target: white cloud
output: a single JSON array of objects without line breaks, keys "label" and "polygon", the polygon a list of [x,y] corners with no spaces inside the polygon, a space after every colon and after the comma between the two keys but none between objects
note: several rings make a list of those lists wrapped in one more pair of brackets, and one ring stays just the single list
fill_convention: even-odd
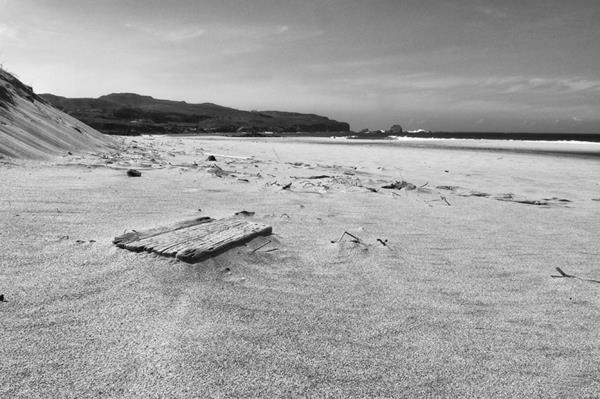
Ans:
[{"label": "white cloud", "polygon": [[587,79],[578,77],[564,78],[565,77],[557,78],[530,78],[522,77],[517,79],[516,79],[514,83],[505,89],[504,93],[520,93],[530,91],[566,92],[577,93],[575,92],[596,91],[600,91],[600,81]]},{"label": "white cloud", "polygon": [[148,34],[161,40],[171,42],[180,42],[200,37],[206,33],[205,29],[196,26],[180,27],[168,29],[162,29],[152,28],[131,23],[123,24],[126,28]]},{"label": "white cloud", "polygon": [[207,32],[203,29],[197,28],[189,28],[185,29],[180,29],[164,32],[161,34],[165,40],[170,41],[182,41],[199,37],[205,34]]}]

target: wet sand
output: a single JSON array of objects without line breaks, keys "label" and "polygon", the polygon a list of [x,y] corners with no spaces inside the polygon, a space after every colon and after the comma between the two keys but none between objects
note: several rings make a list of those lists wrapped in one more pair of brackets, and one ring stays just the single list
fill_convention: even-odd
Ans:
[{"label": "wet sand", "polygon": [[[4,397],[388,397],[417,396],[460,397],[592,397],[600,390],[599,283],[583,279],[600,280],[600,166],[599,159],[506,151],[453,149],[365,143],[348,145],[327,139],[255,139],[145,137],[122,140],[127,152],[65,156],[44,162],[19,162],[1,164],[0,213],[0,291],[7,301],[0,304],[4,345],[0,346],[0,394]],[[274,226],[270,244],[261,238],[202,263],[192,265],[146,253],[133,253],[113,247],[111,239],[127,230],[149,228],[196,216],[227,217],[242,209],[255,212],[251,219]],[[418,189],[387,190],[380,187],[395,181],[408,181]],[[143,171],[139,179],[125,176],[129,166]],[[557,268],[581,278],[553,278]],[[217,162],[206,162],[208,154],[215,154]]]}]

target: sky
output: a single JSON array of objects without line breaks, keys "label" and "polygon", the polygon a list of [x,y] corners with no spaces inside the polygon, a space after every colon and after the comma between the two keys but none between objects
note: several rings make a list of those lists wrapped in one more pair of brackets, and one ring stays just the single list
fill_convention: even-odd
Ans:
[{"label": "sky", "polygon": [[209,102],[246,110],[276,110],[314,113],[350,123],[352,129],[384,129],[398,123],[406,129],[458,131],[491,131],[600,133],[600,0],[199,0],[0,0],[0,64],[38,92],[73,97],[96,97],[114,92],[133,92],[154,97],[196,103]]}]

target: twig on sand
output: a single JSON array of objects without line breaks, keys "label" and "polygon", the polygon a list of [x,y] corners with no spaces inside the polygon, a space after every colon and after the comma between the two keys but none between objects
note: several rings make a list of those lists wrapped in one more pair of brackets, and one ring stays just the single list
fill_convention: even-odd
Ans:
[{"label": "twig on sand", "polygon": [[259,246],[250,252],[251,253],[253,253],[269,244],[273,241],[269,240],[268,241]]},{"label": "twig on sand", "polygon": [[577,276],[568,274],[563,271],[560,267],[556,267],[555,270],[561,275],[551,275],[551,277],[556,278],[572,278],[584,281],[592,282],[596,283],[600,283],[600,280],[582,278]]},{"label": "twig on sand", "polygon": [[559,267],[554,268],[560,273],[560,276],[556,276],[554,275],[551,277],[562,278],[575,278],[575,276],[567,274]]},{"label": "twig on sand", "polygon": [[387,243],[388,240],[386,239],[385,241],[379,238],[377,238],[377,241],[381,243],[382,245],[387,247],[388,246]]},{"label": "twig on sand", "polygon": [[441,197],[441,201],[442,199],[448,206],[452,206],[451,205],[448,201],[445,196],[439,196]]},{"label": "twig on sand", "polygon": [[331,242],[333,243],[340,242],[343,238],[346,234],[347,235],[353,238],[353,241],[357,243],[362,243],[361,239],[358,237],[346,231],[344,231],[340,238],[337,240],[332,240]]}]

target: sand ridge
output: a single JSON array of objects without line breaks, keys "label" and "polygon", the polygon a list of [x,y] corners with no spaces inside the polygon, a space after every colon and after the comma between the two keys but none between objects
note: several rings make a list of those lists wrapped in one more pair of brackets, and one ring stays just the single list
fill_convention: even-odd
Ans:
[{"label": "sand ridge", "polygon": [[55,108],[34,93],[31,88],[27,87],[12,75],[0,68],[0,87],[4,94],[0,99],[0,158],[33,159],[44,159],[69,152],[91,151],[109,147],[113,144],[113,140],[65,113]]}]

